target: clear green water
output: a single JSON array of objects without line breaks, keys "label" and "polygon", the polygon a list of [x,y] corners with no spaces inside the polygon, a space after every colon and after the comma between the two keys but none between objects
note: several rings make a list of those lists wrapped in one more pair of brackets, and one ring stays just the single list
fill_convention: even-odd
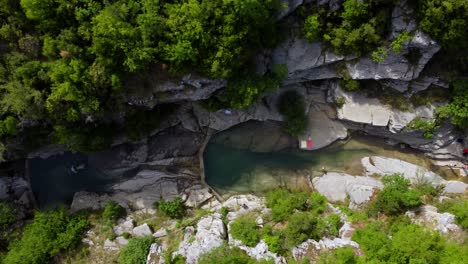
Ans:
[{"label": "clear green water", "polygon": [[[296,189],[308,189],[308,176],[320,175],[325,171],[345,172],[354,175],[363,175],[364,171],[360,161],[365,156],[383,156],[401,159],[427,168],[431,168],[431,162],[421,154],[415,152],[385,145],[382,139],[364,136],[354,136],[351,140],[344,142],[338,142],[329,147],[315,151],[304,151],[296,149],[291,149],[286,151],[266,153],[258,153],[245,150],[240,150],[233,147],[219,144],[211,140],[204,152],[205,178],[208,184],[214,188],[222,195],[227,195],[235,193],[261,192],[281,186]],[[442,171],[437,172],[444,175]]]}]

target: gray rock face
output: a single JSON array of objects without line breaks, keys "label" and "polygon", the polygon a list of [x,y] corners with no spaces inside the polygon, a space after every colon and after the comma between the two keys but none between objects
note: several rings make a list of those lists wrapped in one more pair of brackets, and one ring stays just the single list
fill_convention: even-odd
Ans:
[{"label": "gray rock face", "polygon": [[348,240],[344,240],[340,238],[328,239],[329,238],[324,238],[318,241],[309,239],[298,246],[292,249],[292,254],[295,260],[298,261],[302,260],[304,256],[306,256],[307,252],[310,252],[311,250],[320,252],[321,251],[325,251],[343,247],[348,247],[359,248],[359,246],[356,242]]},{"label": "gray rock face", "polygon": [[402,175],[405,178],[409,180],[413,183],[422,182],[427,182],[437,186],[438,185],[445,185],[444,193],[465,193],[468,188],[468,184],[458,181],[446,181],[440,176],[422,167],[397,159],[373,156],[374,157],[365,157],[360,161],[365,169],[368,176],[375,175],[389,175],[397,173]]},{"label": "gray rock face", "polygon": [[203,187],[202,185],[195,185],[183,191],[187,194],[187,198],[184,204],[188,207],[198,207],[202,205],[205,202],[213,197],[213,195],[207,187]]},{"label": "gray rock face", "polygon": [[134,236],[139,237],[143,237],[152,235],[152,231],[150,227],[149,227],[147,223],[145,223],[141,225],[134,228],[133,228],[132,232]]},{"label": "gray rock face", "polygon": [[125,90],[127,91],[126,97],[128,104],[133,105],[145,106],[151,108],[153,108],[156,104],[177,102],[182,101],[196,101],[206,99],[219,89],[223,88],[226,84],[226,80],[216,80],[204,78],[193,74],[186,75],[181,77],[169,77],[168,73],[155,67],[154,67],[145,75],[136,75],[127,79],[124,83]]},{"label": "gray rock face", "polygon": [[388,127],[389,131],[393,133],[401,130],[406,127],[407,124],[415,118],[418,117],[430,120],[434,118],[435,105],[418,107],[413,111],[403,111],[391,108],[390,106],[382,104],[378,99],[370,98],[363,94],[356,92],[347,92],[343,91],[338,83],[333,83],[332,87],[329,91],[331,97],[335,100],[339,98],[345,98],[345,104],[337,110],[338,116],[339,119],[359,123],[367,124],[379,127]]},{"label": "gray rock face", "polygon": [[71,207],[72,212],[88,208],[98,209],[104,207],[107,202],[111,200],[118,203],[125,208],[142,209],[152,208],[154,203],[162,198],[166,200],[171,200],[180,195],[183,189],[194,183],[193,179],[185,178],[181,175],[153,170],[142,170],[134,177],[114,185],[110,189],[110,193],[101,195],[95,193],[79,192],[75,194]]},{"label": "gray rock face", "polygon": [[203,139],[201,134],[187,131],[179,128],[180,127],[174,127],[164,131],[151,138],[148,143],[148,158],[151,160],[158,160],[176,157],[192,156],[198,153]]},{"label": "gray rock face", "polygon": [[133,229],[135,228],[133,219],[126,219],[125,221],[121,221],[118,225],[113,227],[114,233],[118,236],[120,236],[124,234],[125,233],[132,233]]},{"label": "gray rock face", "polygon": [[193,264],[197,263],[197,259],[203,254],[209,252],[213,249],[220,246],[223,242],[226,235],[226,231],[223,223],[221,219],[221,215],[217,213],[203,218],[198,222],[196,230],[197,230],[195,235],[193,227],[188,227],[185,234],[184,239],[179,246],[179,250],[172,255],[174,256],[179,254],[185,257],[187,264]]},{"label": "gray rock face", "polygon": [[357,176],[352,176],[347,174],[337,173],[327,173],[320,177],[317,177],[312,180],[313,187],[321,194],[325,196],[330,202],[345,201],[348,196],[350,200],[350,208],[356,208],[365,203],[370,199],[375,189],[379,189],[383,188],[382,183],[378,180],[369,177]]},{"label": "gray rock face", "polygon": [[278,16],[278,20],[279,20],[290,14],[299,6],[303,3],[303,0],[282,0],[282,3],[285,5]]},{"label": "gray rock face", "polygon": [[158,244],[157,243],[153,243],[150,248],[147,258],[146,264],[157,264],[164,263],[163,260],[163,259],[161,256],[162,251],[162,247]]},{"label": "gray rock face", "polygon": [[442,233],[446,234],[450,232],[460,232],[461,228],[455,224],[455,215],[448,213],[438,213],[436,207],[429,205],[425,205],[415,211],[409,211],[405,214],[414,222],[433,229],[437,230]]},{"label": "gray rock face", "polygon": [[412,182],[423,181],[427,181],[436,184],[443,182],[443,178],[438,175],[419,166],[397,159],[388,158],[384,157],[373,156],[371,157],[366,157],[361,160],[362,165],[365,169],[368,176],[377,175],[389,175],[397,173],[401,174],[404,177]]}]

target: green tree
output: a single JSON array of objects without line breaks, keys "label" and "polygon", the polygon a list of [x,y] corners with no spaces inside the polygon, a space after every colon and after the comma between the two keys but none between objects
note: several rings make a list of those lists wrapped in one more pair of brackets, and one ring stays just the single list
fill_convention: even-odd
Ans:
[{"label": "green tree", "polygon": [[70,250],[80,242],[82,233],[88,226],[87,220],[81,217],[72,216],[67,213],[65,209],[58,209],[47,212],[36,212],[33,221],[26,226],[20,240],[16,241],[11,244],[8,252],[3,261],[4,264],[40,264],[45,263],[60,252],[64,250]]},{"label": "green tree", "polygon": [[225,244],[219,247],[214,249],[210,252],[203,254],[198,261],[198,263],[211,264],[256,264],[257,262],[256,260],[252,259],[242,250],[236,247],[232,248]]},{"label": "green tree", "polygon": [[272,209],[272,216],[273,220],[277,221],[281,221],[285,220],[296,210],[303,210],[307,208],[307,194],[302,192],[291,192],[285,189],[276,189],[266,194],[266,206]]},{"label": "green tree", "polygon": [[461,128],[465,128],[468,127],[468,81],[464,80],[459,80],[452,83],[452,97],[450,103],[444,106],[439,107],[436,111],[439,118],[450,118],[451,122]]},{"label": "green tree", "polygon": [[119,255],[118,262],[120,264],[145,264],[150,247],[154,240],[154,238],[150,236],[139,238],[134,238],[130,239],[128,244],[122,249]]},{"label": "green tree", "polygon": [[5,202],[1,201],[0,202],[0,232],[4,231],[8,228],[15,222],[17,218],[17,214],[14,208],[9,204]]},{"label": "green tree", "polygon": [[285,92],[280,96],[278,108],[280,113],[285,117],[284,127],[285,131],[292,135],[297,136],[303,133],[307,129],[308,121],[307,117],[305,113],[306,109],[306,105],[303,96],[293,90]]},{"label": "green tree", "polygon": [[240,216],[234,220],[230,225],[230,232],[233,237],[234,238],[239,240],[247,246],[251,247],[255,247],[255,246],[260,240],[260,230],[257,223],[255,218],[247,216]]},{"label": "green tree", "polygon": [[185,214],[185,210],[182,199],[178,197],[171,201],[166,201],[162,199],[158,202],[155,204],[158,211],[165,215],[170,217],[173,218],[181,218]]},{"label": "green tree", "polygon": [[285,230],[286,242],[288,246],[292,247],[297,245],[301,243],[310,238],[315,239],[319,239],[322,235],[324,230],[321,230],[319,224],[319,220],[312,214],[308,212],[295,212],[288,220],[288,224]]},{"label": "green tree", "polygon": [[421,197],[420,199],[421,193],[416,190],[410,188],[410,181],[398,174],[393,175],[385,176],[381,179],[384,186],[383,190],[377,192],[377,197],[375,201],[371,204],[371,213],[381,212],[392,215],[401,213],[407,210],[418,206],[422,204]]}]

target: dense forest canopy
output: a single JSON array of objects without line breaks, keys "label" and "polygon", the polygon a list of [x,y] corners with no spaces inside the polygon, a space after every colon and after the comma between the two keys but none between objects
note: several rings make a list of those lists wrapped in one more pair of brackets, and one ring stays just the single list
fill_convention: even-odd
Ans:
[{"label": "dense forest canopy", "polygon": [[[211,107],[218,108],[222,106],[243,108],[251,104],[262,92],[279,86],[286,73],[284,68],[276,67],[264,76],[256,75],[248,66],[252,56],[261,48],[273,47],[281,37],[277,19],[285,3],[279,0],[159,0],[0,0],[0,134],[4,138],[25,132],[29,126],[39,130],[44,134],[28,137],[48,137],[52,131],[56,141],[79,150],[92,150],[106,146],[106,131],[116,131],[104,116],[109,112],[128,112],[123,95],[128,87],[124,87],[124,81],[131,74],[142,74],[153,64],[163,65],[168,74],[195,72],[211,78],[223,78],[229,80],[225,95],[218,100],[209,102]],[[314,2],[303,7],[303,36],[312,41],[322,41],[337,53],[362,55],[374,52],[373,56],[377,62],[386,54],[385,39],[388,29],[393,1],[387,0],[346,0],[338,10],[331,12]],[[464,0],[410,0],[411,4],[417,7],[420,27],[443,45],[448,54],[453,54],[460,66],[466,63],[468,14],[468,2]],[[463,97],[461,106],[458,99],[454,101],[456,105],[445,109],[444,116],[452,116],[451,112],[466,109],[466,101]],[[410,35],[402,34],[391,46],[396,53]],[[466,113],[457,116],[457,125],[466,124]]]}]

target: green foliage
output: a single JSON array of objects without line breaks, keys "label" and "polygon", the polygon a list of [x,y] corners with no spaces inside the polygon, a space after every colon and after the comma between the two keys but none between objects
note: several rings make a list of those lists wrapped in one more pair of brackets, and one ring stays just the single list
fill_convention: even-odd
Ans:
[{"label": "green foliage", "polygon": [[158,202],[155,205],[156,209],[162,214],[172,218],[181,218],[184,216],[185,212],[185,208],[182,200],[179,196],[172,201],[166,201],[162,199]]},{"label": "green foliage", "polygon": [[282,233],[272,228],[271,225],[265,225],[262,230],[262,238],[268,246],[269,251],[273,252],[274,253],[278,253],[282,252],[282,248],[284,240],[283,235]]},{"label": "green foliage", "polygon": [[339,108],[343,107],[344,104],[346,104],[346,99],[343,97],[338,97],[340,98],[336,98],[334,103],[337,108]]},{"label": "green foliage", "polygon": [[4,264],[38,264],[47,263],[49,259],[56,255],[63,250],[70,250],[80,242],[82,232],[88,227],[88,221],[81,217],[70,216],[65,209],[58,209],[47,212],[36,212],[33,221],[26,226],[21,239],[10,244],[10,249],[3,261]]},{"label": "green foliage", "polygon": [[[465,248],[457,244],[448,242],[436,232],[431,232],[418,225],[409,223],[409,221],[395,221],[388,229],[387,234],[384,228],[377,223],[371,224],[355,233],[352,239],[358,243],[364,251],[365,255],[359,259],[361,263],[465,263],[468,259],[468,254],[462,252]],[[456,256],[452,253],[459,253],[460,255]]]},{"label": "green foliage", "polygon": [[226,225],[227,221],[227,216],[229,212],[229,209],[228,208],[223,206],[221,209],[221,218],[224,224],[225,223]]},{"label": "green foliage", "polygon": [[358,91],[361,90],[361,86],[359,81],[357,80],[351,79],[350,77],[346,76],[345,75],[341,81],[340,81],[342,88],[346,91],[350,91],[350,92],[354,91]]},{"label": "green foliage", "polygon": [[305,21],[304,28],[305,38],[312,42],[320,40],[321,30],[322,25],[321,25],[318,14],[313,14],[315,15],[308,16]]},{"label": "green foliage", "polygon": [[384,61],[387,58],[388,54],[387,49],[384,47],[378,47],[377,50],[372,53],[372,57],[373,61],[380,63]]},{"label": "green foliage", "polygon": [[242,250],[236,247],[232,248],[225,244],[223,245],[215,249],[210,252],[203,254],[198,261],[198,263],[209,264],[254,264],[258,262],[252,259]]},{"label": "green foliage", "polygon": [[439,118],[450,118],[451,122],[461,128],[465,128],[468,127],[468,80],[459,80],[452,83],[452,97],[450,103],[437,109],[436,112]]},{"label": "green foliage", "polygon": [[2,232],[9,228],[11,224],[12,224],[16,221],[17,217],[17,215],[13,207],[9,204],[5,202],[1,201],[0,202],[0,232]]},{"label": "green foliage", "polygon": [[322,235],[324,230],[320,226],[319,220],[312,213],[306,212],[295,212],[289,219],[288,225],[285,231],[286,242],[288,246],[292,247],[297,245],[301,243],[310,238],[315,239],[319,239]]},{"label": "green foliage", "polygon": [[325,212],[327,205],[327,201],[325,197],[319,193],[318,192],[314,192],[310,195],[309,199],[309,203],[310,211],[317,215],[322,213]]},{"label": "green foliage", "polygon": [[439,128],[439,127],[436,122],[436,120],[426,120],[420,117],[415,118],[409,122],[405,128],[405,130],[416,130],[421,131],[423,132],[423,136],[428,139],[433,138],[433,134],[435,129]]},{"label": "green foliage", "polygon": [[403,45],[406,42],[410,41],[412,38],[412,36],[406,31],[405,31],[401,33],[392,41],[391,46],[392,49],[395,54],[400,54],[403,48],[402,44]]},{"label": "green foliage", "polygon": [[7,135],[16,135],[18,132],[18,127],[17,129],[18,123],[18,122],[15,118],[11,116],[7,116],[4,120],[0,120],[0,136]]},{"label": "green foliage", "polygon": [[54,131],[53,135],[56,142],[67,146],[70,150],[75,151],[85,152],[96,151],[101,150],[107,147],[111,144],[113,132],[112,127],[106,124],[93,124],[83,125],[80,123],[73,123],[65,125],[57,125],[53,127]]},{"label": "green foliage", "polygon": [[276,189],[266,194],[266,206],[272,209],[272,216],[273,220],[277,221],[281,221],[285,220],[290,217],[294,210],[304,210],[307,205],[307,194],[302,192],[291,192],[285,189]]},{"label": "green foliage", "polygon": [[285,117],[285,121],[284,126],[285,131],[292,135],[297,136],[303,133],[307,128],[308,123],[306,113],[305,115],[306,108],[304,99],[302,95],[293,90],[282,93],[284,94],[280,96],[278,108],[280,113]]},{"label": "green foliage", "polygon": [[468,25],[468,2],[464,0],[418,0],[419,4],[418,8],[419,14],[421,20],[419,26],[445,47],[455,49],[462,49],[468,47],[468,36],[466,33],[466,28]]},{"label": "green foliage", "polygon": [[113,222],[125,216],[126,212],[124,208],[120,205],[117,203],[113,201],[111,201],[107,203],[102,214],[103,219]]},{"label": "green foliage", "polygon": [[335,214],[331,214],[333,215],[328,216],[325,220],[327,224],[330,235],[337,237],[339,234],[339,229],[340,229],[342,225],[340,216]]},{"label": "green foliage", "polygon": [[229,80],[224,96],[220,98],[227,107],[240,109],[248,107],[257,100],[261,93],[278,89],[281,85],[283,80],[287,75],[287,69],[285,65],[275,65],[272,72],[261,76],[256,74],[244,73],[235,76]]},{"label": "green foliage", "polygon": [[325,254],[320,255],[319,259],[317,263],[320,264],[357,264],[358,262],[358,257],[354,255],[353,250],[351,247],[342,247],[344,248],[339,248],[330,252],[326,252]]},{"label": "green foliage", "polygon": [[150,236],[139,238],[134,238],[130,239],[128,244],[122,249],[119,255],[118,262],[120,264],[145,264],[149,249],[154,240],[154,238]]},{"label": "green foliage", "polygon": [[437,204],[439,211],[444,212],[448,212],[454,214],[456,218],[455,219],[457,224],[458,224],[465,229],[468,229],[468,201],[463,199],[450,199],[452,200],[447,200],[441,203]]},{"label": "green foliage", "polygon": [[372,202],[370,209],[370,213],[374,214],[378,212],[382,212],[386,214],[393,215],[401,213],[409,209],[419,206],[422,202],[420,197],[421,193],[416,190],[410,189],[410,181],[397,174],[385,176],[381,179],[384,186],[383,190],[377,192],[377,196],[376,200]]},{"label": "green foliage", "polygon": [[244,244],[250,247],[254,247],[260,240],[260,230],[257,223],[255,218],[247,216],[240,216],[234,220],[230,225],[230,232],[233,238],[240,240]]}]

